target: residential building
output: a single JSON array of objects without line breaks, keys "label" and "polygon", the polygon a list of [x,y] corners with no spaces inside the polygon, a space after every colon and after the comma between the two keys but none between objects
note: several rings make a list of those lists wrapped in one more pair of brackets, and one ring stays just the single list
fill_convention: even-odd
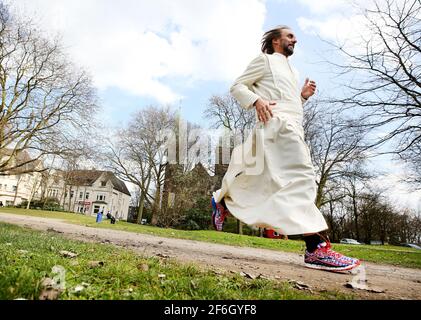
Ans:
[{"label": "residential building", "polygon": [[95,170],[76,170],[74,171],[65,171],[55,172],[51,174],[46,190],[48,198],[55,198],[65,210],[88,215],[96,215],[100,210],[105,214],[109,212],[116,218],[120,220],[127,220],[131,195],[124,182],[118,179],[112,172]]},{"label": "residential building", "polygon": [[[2,149],[0,155],[0,163],[5,163],[7,158],[12,157],[10,161],[0,174],[0,205],[9,206],[13,206],[21,204],[23,201],[27,201],[30,199],[39,199],[40,195],[40,186],[42,178],[42,174],[40,172],[43,168],[42,162],[38,160],[33,161],[27,151],[20,151],[14,156],[12,156],[12,150],[8,149]],[[7,166],[12,169],[7,170]]]}]

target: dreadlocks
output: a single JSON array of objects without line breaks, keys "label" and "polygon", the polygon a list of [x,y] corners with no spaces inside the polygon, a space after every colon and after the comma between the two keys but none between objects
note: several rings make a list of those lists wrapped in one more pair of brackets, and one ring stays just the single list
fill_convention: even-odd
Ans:
[{"label": "dreadlocks", "polygon": [[273,47],[272,40],[279,38],[281,36],[282,30],[287,29],[291,29],[291,28],[285,25],[280,25],[282,26],[279,26],[274,29],[268,31],[263,35],[262,42],[262,46],[261,50],[263,53],[272,54],[274,53],[274,49]]}]

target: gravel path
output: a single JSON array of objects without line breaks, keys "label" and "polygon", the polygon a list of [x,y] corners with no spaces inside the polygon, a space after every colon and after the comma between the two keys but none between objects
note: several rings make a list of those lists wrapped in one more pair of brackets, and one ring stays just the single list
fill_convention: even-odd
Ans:
[{"label": "gravel path", "polygon": [[[309,269],[304,267],[302,255],[265,249],[251,248],[233,246],[188,240],[168,238],[109,229],[101,229],[71,224],[61,220],[0,213],[0,221],[26,227],[37,230],[57,232],[68,238],[91,242],[109,243],[131,249],[140,254],[148,256],[156,256],[166,259],[172,258],[183,263],[193,263],[204,268],[210,268],[218,272],[242,272],[246,276],[253,278],[259,276],[281,281],[294,281],[298,282],[297,286],[303,288],[303,284],[309,286],[303,290],[321,291],[330,290],[348,293],[352,293],[362,299],[421,299],[421,270],[369,263],[364,263],[357,269],[351,272],[341,273],[335,273]],[[345,287],[350,281],[354,288]],[[361,289],[355,289],[358,284]]]}]

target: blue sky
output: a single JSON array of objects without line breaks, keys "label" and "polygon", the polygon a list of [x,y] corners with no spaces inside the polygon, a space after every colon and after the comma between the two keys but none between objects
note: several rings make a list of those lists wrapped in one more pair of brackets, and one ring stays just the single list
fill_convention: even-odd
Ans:
[{"label": "blue sky", "polygon": [[[294,1],[278,1],[274,0],[265,2],[266,13],[261,30],[268,30],[279,24],[285,24],[291,27],[296,34],[299,42],[298,51],[291,59],[299,70],[303,82],[307,75],[318,82],[319,90],[328,91],[333,87],[329,80],[332,76],[325,72],[327,66],[318,63],[321,59],[321,55],[328,47],[316,36],[303,31],[297,22],[297,18],[304,16],[311,16],[312,12],[305,3]],[[183,116],[190,121],[198,123],[206,127],[206,120],[202,116],[203,111],[206,106],[211,95],[228,93],[231,83],[236,77],[225,80],[197,80],[193,82],[188,78],[184,77],[170,76],[159,79],[162,83],[170,87],[182,97],[170,103],[177,108],[181,108]],[[107,111],[107,122],[109,117],[118,123],[123,123],[129,119],[128,113],[135,111],[147,105],[160,104],[159,100],[153,97],[134,95],[115,87],[108,87],[100,91],[100,96],[103,100],[103,105]],[[255,41],[251,44],[257,54],[260,47],[259,41]],[[253,53],[247,52],[249,60],[253,57]],[[243,63],[240,67],[245,68],[248,63]],[[167,39],[168,34],[159,34]],[[242,55],[241,50],[237,55]]]},{"label": "blue sky", "polygon": [[[168,103],[181,108],[184,116],[187,120],[206,125],[202,117],[202,112],[211,94],[222,94],[228,92],[230,84],[245,68],[250,60],[259,53],[261,36],[263,32],[280,24],[287,24],[296,32],[299,43],[295,54],[291,59],[301,73],[302,77],[309,76],[317,80],[321,90],[330,90],[326,75],[321,74],[323,67],[315,63],[324,45],[318,38],[310,33],[313,29],[311,21],[325,23],[340,13],[343,7],[343,0],[319,0],[317,6],[308,0],[229,0],[179,0],[175,1],[163,0],[152,1],[123,0],[118,3],[112,0],[14,0],[9,2],[23,14],[31,17],[51,34],[59,33],[73,61],[91,72],[102,102],[101,122],[107,127],[126,122],[131,113],[147,105]],[[317,26],[314,30],[323,34],[325,26]]]},{"label": "blue sky", "polygon": [[[206,120],[201,117],[211,95],[227,93],[231,84],[259,52],[261,35],[278,24],[286,24],[295,31],[299,43],[291,60],[300,73],[302,83],[307,76],[316,81],[320,92],[332,92],[339,89],[334,82],[334,74],[321,62],[322,58],[339,61],[339,57],[333,54],[327,57],[328,48],[318,35],[330,41],[341,41],[348,40],[347,44],[351,50],[360,50],[352,41],[353,36],[367,32],[362,23],[362,18],[344,0],[155,0],[8,0],[12,7],[20,13],[30,17],[51,35],[60,34],[69,56],[76,64],[89,71],[97,88],[102,108],[98,118],[106,130],[123,125],[130,119],[130,115],[148,105],[170,104],[177,108],[181,108],[182,116],[186,119],[206,127]],[[396,182],[403,168],[383,157],[376,160],[373,166],[379,166],[390,171],[391,175],[381,181],[387,181],[395,188],[393,194],[403,202],[421,210],[421,194],[410,193]],[[362,5],[366,5],[364,0],[353,0]]]}]

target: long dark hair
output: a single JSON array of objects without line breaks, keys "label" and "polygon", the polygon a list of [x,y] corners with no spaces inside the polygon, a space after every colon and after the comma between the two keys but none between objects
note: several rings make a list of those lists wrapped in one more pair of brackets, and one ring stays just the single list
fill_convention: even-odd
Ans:
[{"label": "long dark hair", "polygon": [[273,29],[266,32],[263,36],[262,41],[261,40],[262,44],[261,50],[263,53],[272,54],[274,53],[274,49],[273,47],[272,40],[276,39],[280,37],[282,33],[282,30],[286,29],[290,29],[291,28],[285,25],[280,25]]}]

